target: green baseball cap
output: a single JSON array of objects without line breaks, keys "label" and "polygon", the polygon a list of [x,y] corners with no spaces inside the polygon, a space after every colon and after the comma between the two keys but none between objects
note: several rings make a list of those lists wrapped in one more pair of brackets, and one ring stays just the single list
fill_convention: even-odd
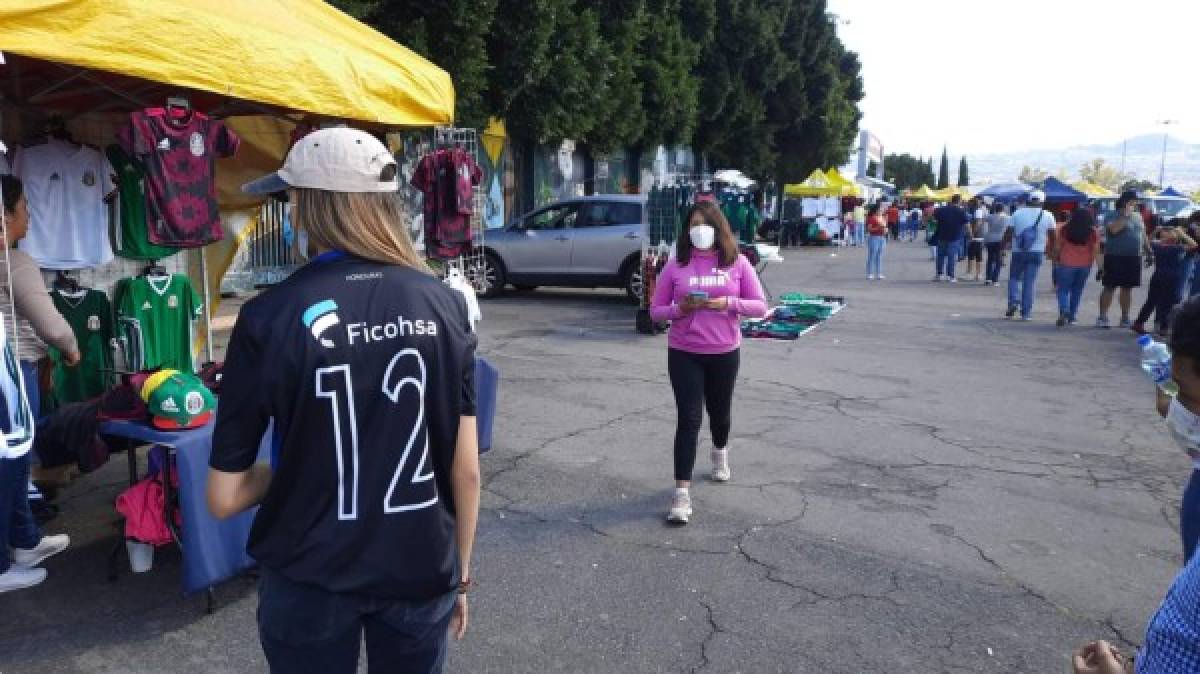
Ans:
[{"label": "green baseball cap", "polygon": [[152,425],[162,430],[180,430],[197,428],[206,425],[211,419],[216,402],[212,394],[196,376],[173,370],[164,370],[148,378],[143,387],[142,395],[150,412]]}]

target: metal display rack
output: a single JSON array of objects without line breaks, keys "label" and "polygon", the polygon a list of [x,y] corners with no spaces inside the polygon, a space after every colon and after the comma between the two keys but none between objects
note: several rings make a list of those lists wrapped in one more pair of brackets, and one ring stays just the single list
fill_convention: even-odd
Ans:
[{"label": "metal display rack", "polygon": [[682,225],[680,221],[683,210],[694,202],[697,192],[711,188],[713,181],[711,174],[701,173],[667,173],[656,178],[647,195],[647,234],[643,241],[639,268],[641,275],[641,289],[636,323],[637,331],[646,334],[656,334],[662,331],[662,326],[655,325],[649,316],[649,309],[656,284],[657,275],[673,250]]},{"label": "metal display rack", "polygon": [[[470,251],[455,258],[447,259],[430,258],[435,268],[443,278],[453,269],[458,269],[479,294],[487,290],[484,277],[485,269],[484,242],[485,230],[483,215],[487,203],[482,179],[479,184],[473,185],[472,196],[472,212],[469,223],[472,243]],[[445,149],[462,148],[476,165],[480,165],[479,131],[474,129],[447,127],[439,127],[434,130],[434,138],[431,152]]]}]

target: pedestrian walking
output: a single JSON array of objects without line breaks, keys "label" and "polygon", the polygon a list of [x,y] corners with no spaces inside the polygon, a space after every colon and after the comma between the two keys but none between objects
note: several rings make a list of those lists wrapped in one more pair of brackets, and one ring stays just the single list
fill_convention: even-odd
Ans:
[{"label": "pedestrian walking", "polygon": [[1147,297],[1131,329],[1139,334],[1147,333],[1146,322],[1154,313],[1157,331],[1161,336],[1167,333],[1171,312],[1181,299],[1179,278],[1183,270],[1185,257],[1197,250],[1197,242],[1190,237],[1180,221],[1175,221],[1169,224],[1158,226],[1154,233],[1155,240],[1151,245],[1154,262],[1154,271],[1151,277]]},{"label": "pedestrian walking", "polygon": [[[929,212],[923,215],[924,219],[926,243],[929,247],[930,251],[930,260],[935,262],[935,267],[937,264],[937,248],[938,244],[936,232],[937,232],[937,221],[933,214],[933,210],[929,208]],[[937,275],[934,280],[940,280],[940,275]]]},{"label": "pedestrian walking", "polygon": [[674,441],[674,472],[676,484],[667,517],[668,523],[687,524],[693,511],[690,490],[703,414],[707,408],[712,438],[712,480],[725,483],[731,476],[728,454],[732,419],[732,401],[740,360],[740,317],[764,317],[767,309],[762,287],[753,266],[740,254],[728,222],[715,205],[707,202],[694,205],[687,213],[688,232],[677,241],[676,257],[670,259],[659,276],[650,311],[654,321],[672,321],[668,337],[668,371],[677,407],[677,423]]},{"label": "pedestrian walking", "polygon": [[880,206],[877,204],[872,206],[867,215],[868,252],[867,261],[867,280],[884,280],[882,263],[884,251],[887,244],[888,226],[880,212]]},{"label": "pedestrian walking", "polygon": [[855,245],[864,247],[866,238],[865,237],[866,213],[865,202],[861,199],[857,199],[852,212],[855,228]]},{"label": "pedestrian walking", "polygon": [[961,195],[954,195],[949,204],[935,210],[937,251],[935,281],[946,281],[957,284],[956,269],[960,254],[961,242],[970,217],[961,204]]},{"label": "pedestrian walking", "polygon": [[922,228],[922,212],[918,205],[914,204],[909,210],[907,214],[907,240],[911,242],[916,242],[919,234]]},{"label": "pedestrian walking", "polygon": [[987,222],[987,211],[980,202],[980,207],[974,210],[972,219],[967,229],[968,240],[967,247],[967,277],[973,277],[975,282],[980,282],[983,274],[983,259]]},{"label": "pedestrian walking", "polygon": [[1055,262],[1056,290],[1059,308],[1059,316],[1056,324],[1059,328],[1077,323],[1077,314],[1081,299],[1099,250],[1100,241],[1094,218],[1090,210],[1086,208],[1077,208],[1072,213],[1069,220],[1060,228],[1061,234],[1056,236],[1053,251],[1053,258]]},{"label": "pedestrian walking", "polygon": [[[386,146],[370,134],[349,127],[319,130],[296,142],[279,171],[242,187],[252,194],[287,192],[293,224],[319,253],[309,264],[242,307],[229,344],[211,454],[208,496],[210,511],[224,519],[260,503],[246,550],[259,564],[258,634],[272,672],[355,673],[364,636],[369,671],[441,672],[446,656],[448,630],[461,639],[467,629],[471,563],[480,496],[474,381],[475,340],[464,298],[432,275],[401,225],[408,221],[396,197],[398,168]],[[260,443],[272,419],[275,442],[271,463],[255,463]]]},{"label": "pedestrian walking", "polygon": [[897,241],[899,238],[900,221],[901,217],[901,211],[897,203],[893,202],[888,207],[886,212],[887,224],[887,228],[893,241]]},{"label": "pedestrian walking", "polygon": [[[27,433],[31,442],[41,397],[39,364],[48,358],[47,342],[64,354],[64,363],[70,367],[78,367],[81,357],[76,338],[70,326],[55,307],[48,293],[37,264],[29,255],[14,246],[28,231],[30,219],[23,183],[15,177],[4,175],[0,177],[0,190],[3,194],[4,232],[8,256],[0,255],[0,307],[15,308],[15,316],[4,316],[6,326],[16,326],[7,334],[19,364],[3,371],[7,420],[13,427],[4,429],[4,437],[16,439]],[[38,567],[48,558],[66,550],[70,542],[67,534],[43,535],[29,505],[29,493],[32,449],[27,448],[20,456],[8,458],[6,452],[0,453],[0,593],[33,587],[46,580],[47,570]],[[13,396],[7,392],[15,388],[18,379],[23,380],[28,414],[21,414],[20,390]],[[25,428],[19,428],[11,421],[23,417]]]},{"label": "pedestrian walking", "polygon": [[1121,312],[1120,327],[1131,328],[1130,312],[1132,303],[1132,289],[1141,286],[1142,262],[1143,256],[1153,256],[1146,235],[1145,225],[1137,211],[1138,205],[1136,192],[1130,190],[1122,193],[1116,203],[1116,209],[1106,224],[1103,233],[1103,255],[1099,272],[1104,287],[1099,299],[1099,315],[1096,323],[1097,327],[1106,329],[1111,327],[1108,316],[1114,295],[1117,293]]},{"label": "pedestrian walking", "polygon": [[992,211],[987,218],[984,236],[984,244],[986,251],[985,285],[993,286],[998,283],[1004,251],[1004,238],[1010,224],[1010,219],[1005,206],[998,202],[993,205]]},{"label": "pedestrian walking", "polygon": [[1012,318],[1019,312],[1022,320],[1031,321],[1036,289],[1037,278],[1048,247],[1053,245],[1054,217],[1042,208],[1045,196],[1042,191],[1034,191],[1029,195],[1026,207],[1017,210],[1013,215],[1008,239],[1012,244],[1012,259],[1009,278],[1007,318]]}]

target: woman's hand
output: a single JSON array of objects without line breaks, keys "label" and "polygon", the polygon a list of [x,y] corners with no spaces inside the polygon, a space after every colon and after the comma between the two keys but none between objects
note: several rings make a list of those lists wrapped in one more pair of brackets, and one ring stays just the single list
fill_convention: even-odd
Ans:
[{"label": "woman's hand", "polygon": [[67,366],[72,367],[76,367],[81,361],[81,355],[79,351],[72,351],[64,355],[64,361]]},{"label": "woman's hand", "polygon": [[677,305],[679,308],[682,315],[687,315],[692,313],[702,306],[690,297],[685,297],[683,301]]},{"label": "woman's hand", "polygon": [[453,612],[450,624],[450,631],[456,640],[461,640],[465,636],[468,625],[469,612],[466,594],[459,594]]},{"label": "woman's hand", "polygon": [[705,308],[716,311],[727,311],[729,307],[729,297],[722,297],[720,298],[712,299],[705,301]]}]

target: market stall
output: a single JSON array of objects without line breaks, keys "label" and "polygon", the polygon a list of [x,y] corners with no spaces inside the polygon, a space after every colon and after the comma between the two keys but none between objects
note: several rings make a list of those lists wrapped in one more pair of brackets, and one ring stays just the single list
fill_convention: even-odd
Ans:
[{"label": "market stall", "polygon": [[[26,183],[31,215],[30,234],[22,244],[54,282],[52,290],[79,337],[100,344],[80,366],[89,384],[59,405],[83,405],[130,382],[117,374],[170,368],[184,374],[212,372],[211,322],[221,276],[241,241],[252,234],[264,209],[237,189],[246,178],[278,167],[291,142],[322,124],[348,123],[382,132],[390,129],[448,126],[453,120],[454,90],[448,73],[320,0],[262,0],[251,3],[218,3],[195,0],[155,3],[132,0],[83,1],[0,6],[0,136],[13,151],[4,163]],[[245,567],[244,539],[252,512],[222,523],[210,519],[203,504],[203,470],[193,470],[177,489],[185,511],[183,546],[185,592],[207,589]],[[191,429],[152,436],[144,408],[140,415],[92,432],[185,452],[188,466],[206,466],[212,415],[196,415]],[[201,553],[214,548],[230,552],[215,562]],[[463,138],[448,132],[438,137],[457,147]],[[137,477],[136,456],[130,446],[131,479]],[[219,373],[204,383],[219,389]]]},{"label": "market stall", "polygon": [[1045,207],[1049,210],[1056,212],[1066,211],[1068,213],[1087,202],[1090,198],[1087,194],[1068,185],[1057,178],[1051,176],[1044,181],[1041,189],[1045,195]]},{"label": "market stall", "polygon": [[831,179],[829,173],[815,168],[803,182],[785,185],[780,244],[784,246],[828,243],[841,234],[843,208],[842,198],[848,186]]},{"label": "market stall", "polygon": [[992,185],[980,191],[977,196],[989,198],[994,201],[1006,204],[1010,204],[1025,199],[1033,190],[1034,188],[1024,183],[1005,183]]}]

